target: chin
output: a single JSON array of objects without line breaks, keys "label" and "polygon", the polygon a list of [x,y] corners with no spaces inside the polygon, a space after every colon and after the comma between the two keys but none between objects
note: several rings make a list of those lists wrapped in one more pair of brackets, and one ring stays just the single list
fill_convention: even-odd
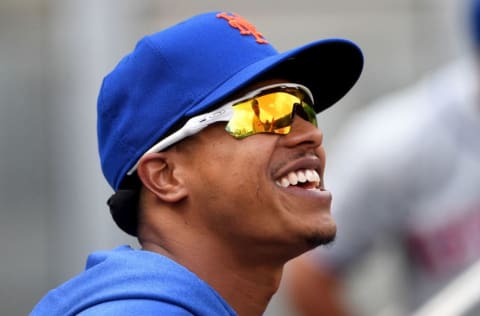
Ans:
[{"label": "chin", "polygon": [[331,243],[335,240],[336,234],[336,225],[332,225],[332,227],[326,228],[320,231],[317,231],[313,232],[306,237],[305,240],[309,248],[311,249],[315,248],[319,246],[326,245]]},{"label": "chin", "polygon": [[308,246],[312,249],[317,247],[319,246],[326,245],[333,242],[335,238],[336,234],[318,234],[313,236],[307,237],[306,242]]}]

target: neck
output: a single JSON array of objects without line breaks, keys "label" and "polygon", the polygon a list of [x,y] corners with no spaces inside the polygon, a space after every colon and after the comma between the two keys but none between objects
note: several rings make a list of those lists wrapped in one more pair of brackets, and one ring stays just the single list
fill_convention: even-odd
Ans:
[{"label": "neck", "polygon": [[155,242],[143,241],[142,245],[145,250],[156,252],[169,257],[187,268],[217,291],[240,316],[262,316],[273,295],[278,290],[283,268],[283,262],[262,264],[262,260],[250,260],[244,255],[233,255],[233,251],[238,254],[239,250],[230,248],[226,251],[217,245],[202,241],[197,239],[193,242],[179,242],[175,240],[163,239],[161,245]]},{"label": "neck", "polygon": [[211,265],[209,269],[199,272],[202,278],[218,291],[222,297],[226,300],[239,316],[262,315],[271,299],[273,295],[277,290],[280,282],[282,271],[282,267],[278,267],[246,266],[242,265],[234,266],[226,266],[220,265]]}]

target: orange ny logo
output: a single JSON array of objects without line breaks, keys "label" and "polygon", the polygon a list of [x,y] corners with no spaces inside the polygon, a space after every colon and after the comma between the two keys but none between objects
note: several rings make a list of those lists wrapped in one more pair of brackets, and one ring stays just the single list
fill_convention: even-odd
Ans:
[{"label": "orange ny logo", "polygon": [[255,37],[257,43],[264,44],[268,43],[261,33],[256,30],[255,26],[248,21],[242,17],[234,13],[231,15],[225,12],[217,14],[217,18],[222,18],[228,21],[229,25],[239,30],[241,35],[251,35]]}]

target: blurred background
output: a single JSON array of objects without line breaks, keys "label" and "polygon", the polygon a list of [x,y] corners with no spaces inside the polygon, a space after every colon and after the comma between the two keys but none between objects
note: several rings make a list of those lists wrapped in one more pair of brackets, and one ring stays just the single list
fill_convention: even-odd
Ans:
[{"label": "blurred background", "polygon": [[[96,99],[101,80],[134,45],[139,38],[199,12],[213,10],[234,11],[246,17],[281,51],[289,49],[323,37],[344,37],[355,41],[363,48],[366,59],[365,70],[358,85],[337,105],[319,116],[320,124],[326,135],[327,151],[346,118],[378,96],[407,85],[439,66],[458,56],[466,49],[462,10],[463,0],[378,0],[346,1],[306,0],[266,2],[247,0],[232,2],[208,0],[201,1],[163,0],[0,0],[0,315],[26,315],[46,291],[82,271],[87,253],[125,243],[137,246],[136,242],[114,226],[105,203],[111,192],[100,171],[96,143]],[[269,307],[267,315],[293,315],[280,292]]]}]

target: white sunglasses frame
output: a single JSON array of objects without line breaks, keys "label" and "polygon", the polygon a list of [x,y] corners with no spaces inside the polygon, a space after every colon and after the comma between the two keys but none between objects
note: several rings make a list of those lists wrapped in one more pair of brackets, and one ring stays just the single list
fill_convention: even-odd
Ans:
[{"label": "white sunglasses frame", "polygon": [[131,169],[127,173],[130,177],[136,170],[142,157],[150,153],[159,152],[184,139],[199,132],[208,126],[214,123],[223,121],[227,122],[232,118],[233,112],[233,105],[260,95],[264,92],[276,88],[294,88],[299,89],[306,93],[314,105],[314,99],[310,90],[304,85],[293,83],[279,83],[261,87],[246,94],[240,98],[230,101],[210,112],[198,115],[191,118],[178,130],[160,141],[147,150],[137,161]]}]

